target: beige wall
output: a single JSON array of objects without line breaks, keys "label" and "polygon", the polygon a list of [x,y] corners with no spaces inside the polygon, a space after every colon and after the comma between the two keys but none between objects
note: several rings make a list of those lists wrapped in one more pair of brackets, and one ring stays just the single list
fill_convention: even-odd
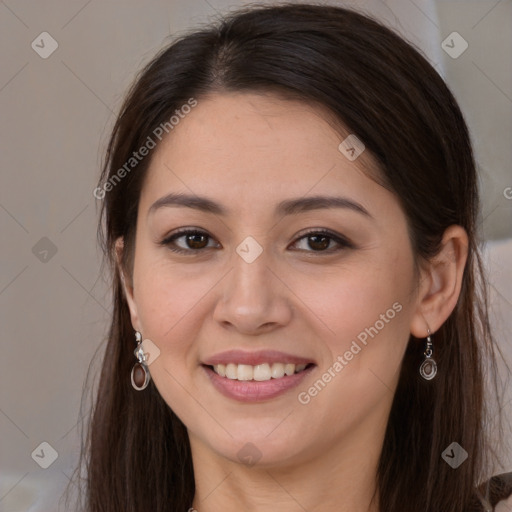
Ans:
[{"label": "beige wall", "polygon": [[[57,510],[56,501],[75,463],[79,444],[77,424],[81,391],[87,365],[104,336],[110,311],[110,296],[99,274],[100,261],[95,238],[98,201],[92,196],[107,136],[123,95],[136,71],[173,35],[243,2],[207,0],[99,1],[37,1],[6,0],[0,4],[1,63],[0,76],[0,131],[2,181],[0,207],[2,238],[0,289],[2,353],[0,360],[0,512]],[[512,202],[503,192],[512,185],[510,133],[512,104],[511,43],[512,1],[477,1],[378,0],[351,3],[379,16],[424,50],[452,88],[469,122],[482,175],[484,197],[483,222],[485,237],[504,241],[490,245],[494,271],[493,304],[504,349],[509,351],[512,307],[510,260],[512,231]],[[470,45],[456,60],[442,51],[441,42],[456,30]],[[58,451],[58,459],[46,470],[38,466],[30,454],[44,441]],[[58,49],[44,60],[31,46],[33,40],[39,53],[49,52],[52,43],[46,36],[36,37],[46,31],[57,41]],[[510,403],[505,412],[512,418]]]}]

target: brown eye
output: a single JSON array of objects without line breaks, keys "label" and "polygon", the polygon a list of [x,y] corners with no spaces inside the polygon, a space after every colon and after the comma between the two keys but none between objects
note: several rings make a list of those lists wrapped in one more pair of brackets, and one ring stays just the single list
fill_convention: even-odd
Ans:
[{"label": "brown eye", "polygon": [[[296,245],[303,240],[307,240],[303,247],[298,249],[308,252],[324,252],[329,253],[339,251],[344,248],[354,248],[353,244],[342,236],[326,230],[318,230],[314,231],[310,231],[296,241],[294,245]],[[330,246],[332,242],[338,245],[338,248]]]},{"label": "brown eye", "polygon": [[330,244],[331,238],[323,235],[317,236],[319,235],[313,235],[308,237],[309,241],[308,243],[311,248],[315,250],[323,250],[327,249]]},{"label": "brown eye", "polygon": [[191,234],[189,235],[185,235],[185,239],[187,244],[189,244],[189,247],[193,249],[200,249],[205,247],[205,241],[208,237],[206,235],[202,234]]},{"label": "brown eye", "polygon": [[[211,238],[208,234],[202,231],[194,230],[183,230],[173,234],[160,242],[160,245],[167,246],[172,251],[178,253],[197,254],[204,249],[212,248],[208,246],[208,242]],[[184,239],[179,245],[176,243],[179,239]]]},{"label": "brown eye", "polygon": [[[173,234],[160,242],[160,245],[168,247],[173,252],[194,256],[199,254],[206,249],[214,248],[216,246],[209,245],[209,241],[214,239],[205,232],[197,230],[183,230]],[[354,247],[352,243],[342,236],[326,230],[315,230],[305,234],[296,241],[294,245],[296,245],[303,240],[307,241],[304,247],[298,249],[305,252],[320,253],[331,253]],[[333,242],[339,246],[330,247]],[[180,245],[176,242],[181,239]]]}]

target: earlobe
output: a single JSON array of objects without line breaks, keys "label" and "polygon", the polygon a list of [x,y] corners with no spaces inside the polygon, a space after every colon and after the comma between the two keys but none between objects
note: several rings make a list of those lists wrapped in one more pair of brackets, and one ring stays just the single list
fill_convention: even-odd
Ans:
[{"label": "earlobe", "polygon": [[445,230],[441,244],[441,248],[437,255],[427,262],[421,272],[421,280],[419,289],[417,309],[411,323],[411,333],[418,338],[426,337],[428,327],[434,334],[448,318],[456,306],[461,290],[463,276],[468,254],[468,239],[466,231],[461,226],[453,225]]},{"label": "earlobe", "polygon": [[132,327],[137,331],[141,331],[136,304],[134,298],[134,292],[133,281],[130,276],[126,276],[122,264],[122,258],[124,247],[124,242],[123,237],[119,237],[115,243],[115,256],[118,270],[122,283],[124,293],[130,312]]}]

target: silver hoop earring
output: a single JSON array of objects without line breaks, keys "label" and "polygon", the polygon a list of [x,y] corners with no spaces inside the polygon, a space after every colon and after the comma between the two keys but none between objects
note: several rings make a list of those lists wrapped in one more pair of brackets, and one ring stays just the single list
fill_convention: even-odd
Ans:
[{"label": "silver hoop earring", "polygon": [[131,371],[131,382],[134,389],[138,391],[141,391],[145,389],[149,383],[151,379],[150,373],[145,361],[145,357],[142,344],[142,336],[140,332],[136,331],[135,336],[137,344],[134,354],[139,362],[135,363]]},{"label": "silver hoop earring", "polygon": [[426,348],[424,354],[425,358],[420,367],[419,372],[422,377],[426,380],[432,380],[436,376],[437,372],[437,365],[436,361],[432,358],[433,350],[433,345],[430,334],[431,334],[428,328],[428,335],[426,339]]}]

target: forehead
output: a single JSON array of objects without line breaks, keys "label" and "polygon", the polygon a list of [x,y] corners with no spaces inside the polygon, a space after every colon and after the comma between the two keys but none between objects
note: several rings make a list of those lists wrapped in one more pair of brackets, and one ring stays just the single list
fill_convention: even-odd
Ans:
[{"label": "forehead", "polygon": [[[281,99],[274,96],[266,95],[232,93],[215,95],[199,100],[197,105],[168,136],[160,150],[167,148],[169,152],[177,152],[175,156],[185,156],[189,159],[195,155],[200,158],[208,157],[212,164],[220,160],[224,163],[237,157],[242,157],[249,154],[254,157],[263,157],[269,159],[269,165],[286,160],[294,161],[307,154],[309,160],[322,158],[327,147],[335,145],[338,138],[322,118],[322,114],[307,104],[301,102]],[[251,168],[251,163],[246,157],[237,163],[247,169]],[[190,154],[190,148],[194,148],[194,155]]]},{"label": "forehead", "polygon": [[333,189],[350,190],[354,193],[380,188],[368,175],[368,170],[374,175],[376,166],[369,152],[364,151],[355,161],[351,161],[340,152],[339,145],[350,132],[343,132],[325,108],[295,100],[284,99],[274,95],[251,93],[222,93],[199,99],[196,106],[183,116],[155,150],[143,190],[143,197],[154,198],[175,189],[185,192],[224,198],[228,202],[238,198],[249,202],[269,200],[277,196],[305,196],[309,191],[325,193]]}]

